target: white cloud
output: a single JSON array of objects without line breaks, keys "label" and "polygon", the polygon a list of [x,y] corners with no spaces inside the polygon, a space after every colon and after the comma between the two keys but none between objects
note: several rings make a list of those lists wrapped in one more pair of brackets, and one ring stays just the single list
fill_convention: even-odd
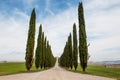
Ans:
[{"label": "white cloud", "polygon": [[52,0],[46,0],[46,6],[45,11],[46,11],[52,15],[54,15],[54,13],[51,9],[50,6],[51,8],[51,2],[50,1]]},{"label": "white cloud", "polygon": [[[120,11],[119,12],[120,6],[116,6],[114,5],[120,4],[119,0],[117,0],[113,2],[113,0],[112,0],[108,2],[108,0],[102,0],[101,0],[97,2],[97,0],[94,1],[91,1],[91,3],[87,5],[92,6],[93,6],[93,8],[86,6],[85,11],[86,13],[85,14],[88,36],[90,39],[90,41],[88,41],[92,44],[91,45],[89,49],[89,54],[90,52],[91,56],[90,60],[115,60],[120,59],[120,53],[119,55],[120,50],[117,50],[116,52],[116,48],[120,48],[120,47],[119,44],[120,46],[119,39],[120,41],[119,33],[120,35],[119,29],[120,29],[119,25],[120,25],[119,21],[120,15],[119,17]],[[93,10],[97,10],[96,12]],[[104,4],[104,1],[106,2]],[[104,51],[107,50],[109,51]],[[99,5],[96,5],[97,4]]]},{"label": "white cloud", "polygon": [[83,2],[85,3],[85,8],[88,10],[96,11],[95,10],[99,11],[103,9],[111,9],[112,7],[119,6],[120,4],[120,0],[89,0],[91,1],[88,0]]},{"label": "white cloud", "polygon": [[[0,25],[1,23],[0,28],[1,26],[0,33],[0,53],[1,57],[0,55],[0,60],[4,58],[4,60],[8,60],[7,59],[9,60],[11,58],[10,54],[11,56],[11,52],[17,52],[14,54],[18,55],[16,54],[20,53],[24,56],[25,54],[26,40],[28,25],[28,15],[25,15],[27,14],[21,12],[18,10],[14,10],[14,16],[13,16],[6,18],[5,15],[0,15],[1,16],[4,18],[0,19]],[[17,58],[21,60],[21,59],[24,60],[24,57],[20,58],[16,56],[15,55],[16,60]],[[6,56],[5,58],[2,56]]]},{"label": "white cloud", "polygon": [[26,7],[32,5],[32,3],[36,0],[24,0],[23,2]]}]

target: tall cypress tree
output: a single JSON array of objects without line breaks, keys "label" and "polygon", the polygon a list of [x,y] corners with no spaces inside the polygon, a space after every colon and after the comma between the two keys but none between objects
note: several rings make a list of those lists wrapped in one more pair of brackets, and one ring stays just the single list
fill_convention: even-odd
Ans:
[{"label": "tall cypress tree", "polygon": [[49,41],[47,41],[47,45],[46,48],[47,46],[46,51],[46,67],[50,67],[51,61],[49,48]]},{"label": "tall cypress tree", "polygon": [[43,54],[44,60],[44,70],[46,67],[46,61],[47,63],[46,58],[47,54],[45,53],[47,53],[46,49],[47,51],[46,42],[47,41],[45,36],[44,45],[43,44],[44,48],[44,52]]},{"label": "tall cypress tree", "polygon": [[42,67],[44,67],[44,32],[42,32],[42,52],[41,57],[42,55],[41,60],[40,66],[42,70]]},{"label": "tall cypress tree", "polygon": [[[67,56],[65,59],[65,53],[66,55],[65,49],[66,51],[66,44],[63,51],[63,52],[59,59],[59,62],[60,66],[65,67],[66,67],[66,61],[67,63],[66,59],[67,61]],[[66,41],[66,43],[67,43],[67,42]],[[69,66],[68,65],[68,67],[69,67]]]},{"label": "tall cypress tree", "polygon": [[76,24],[74,22],[73,29],[73,64],[76,71],[78,64],[78,54],[77,41],[77,37],[76,28]]},{"label": "tall cypress tree", "polygon": [[68,48],[69,52],[69,66],[72,70],[73,65],[73,61],[72,48],[72,43],[71,32],[68,38],[68,46],[69,50]]},{"label": "tall cypress tree", "polygon": [[68,42],[66,42],[66,44],[64,48],[63,54],[61,56],[59,60],[60,66],[66,67],[69,68],[69,62],[70,64],[69,58],[70,60],[69,56],[68,47]]},{"label": "tall cypress tree", "polygon": [[87,61],[88,57],[87,59],[88,55],[88,50],[87,45],[86,34],[85,25],[84,16],[84,12],[82,3],[83,2],[79,3],[78,10],[78,14],[79,28],[79,54],[80,60],[80,64],[82,68],[82,69],[84,73],[87,66]]},{"label": "tall cypress tree", "polygon": [[39,30],[38,38],[37,43],[37,45],[35,57],[35,65],[37,69],[38,69],[41,63],[42,57],[42,25],[40,25]]},{"label": "tall cypress tree", "polygon": [[34,49],[34,45],[35,33],[35,26],[36,18],[35,7],[32,12],[29,24],[28,38],[27,40],[26,51],[26,57],[25,55],[26,64],[25,62],[27,70],[29,71],[32,66],[33,62]]},{"label": "tall cypress tree", "polygon": [[56,59],[53,55],[52,51],[51,46],[49,46],[51,58],[51,63],[50,67],[53,67],[55,64]]},{"label": "tall cypress tree", "polygon": [[68,69],[69,65],[69,52],[68,48],[69,50],[68,46],[68,42],[67,41],[65,47],[64,51],[64,55],[65,59],[64,58],[65,63],[65,67],[67,67]]}]

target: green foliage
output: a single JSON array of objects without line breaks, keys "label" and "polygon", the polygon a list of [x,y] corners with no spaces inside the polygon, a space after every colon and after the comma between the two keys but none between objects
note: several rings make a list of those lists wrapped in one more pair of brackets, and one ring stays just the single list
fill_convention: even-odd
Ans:
[{"label": "green foliage", "polygon": [[46,67],[51,67],[55,65],[55,59],[52,53],[51,48],[49,44],[49,41],[47,41],[46,56]]},{"label": "green foliage", "polygon": [[77,40],[77,35],[76,28],[76,24],[74,22],[73,29],[73,64],[76,71],[78,64],[78,53]]},{"label": "green foliage", "polygon": [[39,30],[38,38],[37,43],[37,45],[35,57],[35,65],[37,69],[38,69],[40,65],[42,62],[41,63],[42,59],[42,25],[40,25]]},{"label": "green foliage", "polygon": [[43,58],[44,62],[44,66],[43,64],[45,70],[46,64],[46,55],[47,57],[46,52],[46,37],[45,37],[43,46],[44,48],[43,47],[44,53],[43,54],[44,60]]},{"label": "green foliage", "polygon": [[34,8],[31,15],[29,26],[28,36],[26,50],[26,54],[25,58],[26,62],[26,67],[28,71],[29,71],[32,66],[33,62],[34,48],[34,44],[35,40],[34,42],[35,36],[35,27],[36,17],[35,8]]},{"label": "green foliage", "polygon": [[[47,44],[47,38],[44,37],[44,32],[42,32],[42,25],[41,26],[40,24],[39,31],[37,42],[37,47],[35,53],[36,51],[35,58],[35,65],[37,70],[40,66],[41,70],[44,66],[44,70],[46,67],[51,67],[55,64],[55,60],[56,60],[53,55],[52,52],[51,48],[49,44],[48,42]],[[35,9],[33,9],[30,20],[29,28],[28,37],[26,51],[26,58],[25,56],[26,62],[26,67],[28,71],[29,71],[32,66],[33,62],[34,48],[35,31],[35,24],[36,18]]]},{"label": "green foliage", "polygon": [[84,72],[87,66],[88,52],[87,44],[86,35],[85,26],[84,17],[84,13],[82,3],[83,2],[79,3],[78,12],[79,28],[79,51],[80,63],[83,70]]},{"label": "green foliage", "polygon": [[69,68],[69,66],[72,70],[73,64],[73,60],[72,49],[72,45],[71,32],[68,38],[68,41],[67,41],[65,46],[64,49],[63,53],[59,59],[59,62],[60,66]]},{"label": "green foliage", "polygon": [[69,67],[69,62],[68,64],[69,59],[68,52],[69,51],[68,48],[68,42],[66,42],[66,45],[65,45],[63,53],[59,59],[59,62],[60,66],[65,67]]},{"label": "green foliage", "polygon": [[[73,28],[73,48],[72,50],[72,45],[71,32],[68,38],[68,42],[67,40],[65,47],[64,48],[63,54],[60,56],[59,61],[60,66],[69,68],[69,66],[72,70],[73,65],[76,71],[78,64],[78,54],[77,41],[77,37],[76,26],[74,23]],[[79,27],[79,53],[80,63],[83,71],[85,71],[86,67],[87,67],[88,53],[87,43],[86,36],[85,26],[84,17],[82,2],[80,3],[79,4],[78,9],[78,13]]]},{"label": "green foliage", "polygon": [[73,61],[72,48],[72,43],[71,32],[68,38],[68,49],[69,53],[68,51],[69,55],[68,53],[69,58],[68,62],[69,64],[69,66],[72,70],[73,65]]},{"label": "green foliage", "polygon": [[[44,37],[44,32],[40,32],[42,33],[41,38],[41,42],[37,43],[39,44],[41,49],[39,50],[40,54],[40,56],[35,55],[37,56],[36,57],[40,58],[40,62],[37,63],[40,64],[41,70],[44,66],[44,69],[47,68],[54,66],[56,60],[53,55],[52,52],[51,48],[49,44],[49,40],[48,42],[46,37]],[[41,29],[41,31],[42,31],[42,30]]]},{"label": "green foliage", "polygon": [[42,54],[41,65],[40,63],[41,68],[44,67],[44,31],[42,34]]}]

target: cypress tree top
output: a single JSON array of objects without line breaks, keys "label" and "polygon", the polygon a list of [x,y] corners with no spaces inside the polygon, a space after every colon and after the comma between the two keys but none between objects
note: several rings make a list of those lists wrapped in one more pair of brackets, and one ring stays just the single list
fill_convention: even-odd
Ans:
[{"label": "cypress tree top", "polygon": [[79,26],[80,28],[80,25],[84,25],[85,27],[84,15],[83,11],[84,13],[82,2],[80,2],[78,8],[78,14]]},{"label": "cypress tree top", "polygon": [[36,18],[35,7],[32,11],[31,17],[30,20],[30,24],[34,24],[35,26],[34,22]]}]

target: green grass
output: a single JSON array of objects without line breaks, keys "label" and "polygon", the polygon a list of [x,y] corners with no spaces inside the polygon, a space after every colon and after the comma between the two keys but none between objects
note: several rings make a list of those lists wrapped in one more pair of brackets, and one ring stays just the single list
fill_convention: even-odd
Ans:
[{"label": "green grass", "polygon": [[106,68],[102,66],[88,66],[86,72],[82,72],[82,70],[79,64],[77,71],[76,72],[73,68],[72,70],[68,69],[71,71],[79,73],[88,74],[100,76],[108,77],[112,78],[116,78],[116,79],[120,80],[120,68]]},{"label": "green grass", "polygon": [[[25,63],[23,62],[9,62],[7,63],[0,63],[0,76],[3,75],[14,74],[19,73],[23,73],[27,72],[25,65]],[[35,67],[35,65],[33,65],[30,72],[36,72],[37,71]],[[40,71],[39,69],[38,71]]]}]

